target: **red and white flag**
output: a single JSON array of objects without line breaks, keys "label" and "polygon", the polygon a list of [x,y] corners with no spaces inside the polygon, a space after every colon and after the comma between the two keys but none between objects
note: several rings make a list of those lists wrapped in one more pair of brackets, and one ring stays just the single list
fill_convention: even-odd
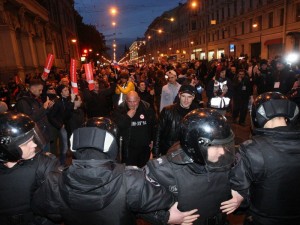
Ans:
[{"label": "red and white flag", "polygon": [[71,59],[70,66],[70,72],[71,86],[71,90],[73,94],[77,95],[78,93],[77,77],[76,74],[76,61],[75,59]]},{"label": "red and white flag", "polygon": [[47,79],[51,69],[54,59],[54,55],[49,53],[47,57],[46,62],[44,67],[44,71],[42,75],[42,79],[45,80]]},{"label": "red and white flag", "polygon": [[89,62],[88,64],[84,64],[85,73],[86,75],[86,79],[89,85],[89,90],[94,90],[94,82],[93,71],[92,66]]}]

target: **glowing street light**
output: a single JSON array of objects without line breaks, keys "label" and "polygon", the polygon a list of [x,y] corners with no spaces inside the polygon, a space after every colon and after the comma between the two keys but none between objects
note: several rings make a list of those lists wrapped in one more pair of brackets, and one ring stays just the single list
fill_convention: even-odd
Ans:
[{"label": "glowing street light", "polygon": [[193,9],[197,7],[197,2],[196,1],[192,1],[191,4],[191,6]]},{"label": "glowing street light", "polygon": [[116,26],[116,22],[112,22],[112,26]]},{"label": "glowing street light", "polygon": [[254,28],[258,27],[258,25],[259,24],[255,23],[251,26]]},{"label": "glowing street light", "polygon": [[163,31],[162,29],[159,29],[158,32],[159,33],[161,34]]},{"label": "glowing street light", "polygon": [[78,41],[75,39],[71,39],[72,44],[73,43],[76,43]]},{"label": "glowing street light", "polygon": [[115,16],[117,13],[117,9],[114,7],[113,6],[110,10],[111,15]]},{"label": "glowing street light", "polygon": [[176,21],[175,20],[174,17],[171,17],[170,20],[172,22]]}]

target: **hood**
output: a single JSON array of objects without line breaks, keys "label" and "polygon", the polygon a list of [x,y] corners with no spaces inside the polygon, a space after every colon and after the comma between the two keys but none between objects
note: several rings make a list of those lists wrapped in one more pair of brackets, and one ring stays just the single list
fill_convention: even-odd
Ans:
[{"label": "hood", "polygon": [[63,172],[61,179],[61,182],[65,185],[60,185],[62,191],[61,196],[71,209],[85,211],[96,211],[106,207],[117,195],[123,182],[123,173],[125,166],[120,164],[117,164],[110,160],[73,160],[72,165]]}]

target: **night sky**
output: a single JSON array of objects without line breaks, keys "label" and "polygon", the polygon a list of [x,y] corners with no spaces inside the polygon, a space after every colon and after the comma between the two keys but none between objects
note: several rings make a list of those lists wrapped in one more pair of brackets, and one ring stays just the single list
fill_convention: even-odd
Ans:
[{"label": "night sky", "polygon": [[[164,12],[174,8],[180,3],[187,2],[184,0],[75,0],[75,8],[83,18],[84,23],[95,25],[98,30],[106,36],[107,44],[110,44],[114,38],[113,33],[117,33],[115,37],[120,46],[127,44],[127,48],[137,37],[143,37],[146,30],[153,20]],[[116,6],[118,9],[118,14],[114,17],[111,15],[109,10],[112,6]],[[111,25],[114,20],[117,24],[115,28]]]}]

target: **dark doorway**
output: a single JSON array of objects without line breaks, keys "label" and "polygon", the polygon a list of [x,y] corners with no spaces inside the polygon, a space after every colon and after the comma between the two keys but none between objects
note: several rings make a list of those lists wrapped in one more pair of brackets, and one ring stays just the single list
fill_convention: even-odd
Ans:
[{"label": "dark doorway", "polygon": [[256,42],[258,43],[252,43],[251,46],[251,57],[260,58],[261,54],[261,42]]}]

